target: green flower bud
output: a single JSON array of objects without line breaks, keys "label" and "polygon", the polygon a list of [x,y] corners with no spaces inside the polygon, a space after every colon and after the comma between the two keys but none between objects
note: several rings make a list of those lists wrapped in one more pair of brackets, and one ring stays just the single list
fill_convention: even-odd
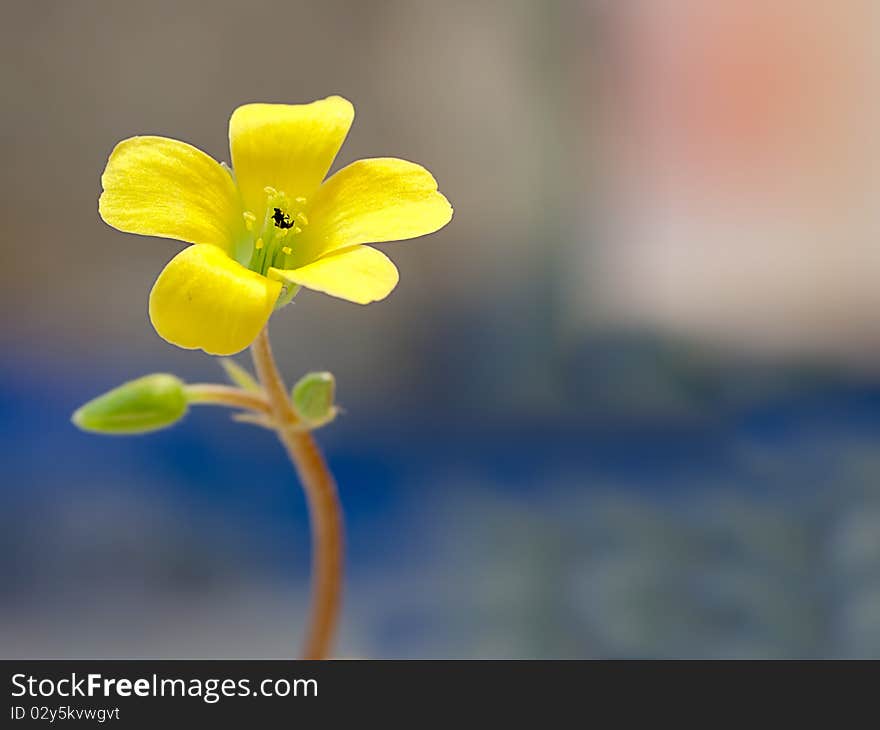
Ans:
[{"label": "green flower bud", "polygon": [[106,434],[139,434],[158,430],[172,425],[186,414],[188,408],[183,382],[173,375],[160,373],[148,375],[128,382],[86,403],[73,414],[72,421],[79,429]]},{"label": "green flower bud", "polygon": [[314,428],[327,424],[335,418],[338,410],[334,405],[335,393],[335,378],[330,372],[313,372],[305,375],[294,385],[292,392],[292,399],[294,407],[299,417],[307,426]]}]

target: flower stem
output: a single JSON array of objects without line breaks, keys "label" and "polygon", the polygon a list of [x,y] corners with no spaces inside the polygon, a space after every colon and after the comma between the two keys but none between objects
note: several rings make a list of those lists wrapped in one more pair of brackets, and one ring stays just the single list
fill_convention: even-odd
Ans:
[{"label": "flower stem", "polygon": [[189,384],[184,387],[188,403],[196,404],[219,405],[255,411],[266,414],[272,413],[269,403],[263,395],[246,391],[242,389],[230,386],[215,384],[201,383],[199,384]]},{"label": "flower stem", "polygon": [[309,621],[303,653],[303,659],[325,659],[330,651],[336,629],[341,600],[343,568],[343,533],[341,509],[334,480],[317,445],[310,432],[301,428],[273,356],[266,326],[252,345],[251,349],[257,375],[264,389],[277,434],[296,469],[306,495],[312,527],[312,595]]}]

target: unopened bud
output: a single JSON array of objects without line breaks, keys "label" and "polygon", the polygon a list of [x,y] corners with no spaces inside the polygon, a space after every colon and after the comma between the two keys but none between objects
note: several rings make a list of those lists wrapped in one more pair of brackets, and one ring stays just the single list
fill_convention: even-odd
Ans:
[{"label": "unopened bud", "polygon": [[72,416],[72,422],[81,429],[104,434],[139,434],[158,430],[172,425],[187,413],[187,403],[183,382],[173,375],[160,373],[148,375],[128,382],[90,401],[78,409]]},{"label": "unopened bud", "polygon": [[306,425],[312,428],[324,425],[334,419],[338,410],[334,404],[335,396],[335,378],[330,372],[313,372],[305,375],[296,383],[292,391],[292,401],[297,414]]}]

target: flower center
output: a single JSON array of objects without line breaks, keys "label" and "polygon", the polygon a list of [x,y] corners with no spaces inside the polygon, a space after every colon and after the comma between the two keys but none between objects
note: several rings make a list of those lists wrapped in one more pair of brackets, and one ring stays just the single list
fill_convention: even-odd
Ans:
[{"label": "flower center", "polygon": [[299,197],[291,201],[286,194],[271,187],[265,187],[266,201],[261,223],[258,228],[258,217],[251,211],[245,211],[244,216],[246,230],[253,236],[250,259],[247,265],[249,269],[265,276],[271,266],[280,269],[290,268],[290,262],[295,246],[295,239],[309,222],[303,211],[307,200]]}]

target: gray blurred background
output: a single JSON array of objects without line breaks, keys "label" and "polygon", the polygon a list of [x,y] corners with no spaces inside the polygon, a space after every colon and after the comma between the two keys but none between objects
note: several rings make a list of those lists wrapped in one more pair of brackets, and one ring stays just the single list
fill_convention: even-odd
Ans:
[{"label": "gray blurred background", "polygon": [[279,446],[265,433],[201,409],[173,430],[142,438],[114,439],[79,434],[67,420],[80,403],[126,379],[160,370],[203,382],[222,375],[210,357],[173,348],[156,336],[147,317],[148,290],[179,244],[120,234],[97,217],[100,173],[115,142],[138,133],[174,136],[227,161],[227,120],[234,107],[250,101],[305,102],[337,92],[353,101],[357,119],[335,167],[366,156],[399,156],[430,168],[456,209],[452,225],[428,238],[382,246],[400,268],[402,282],[387,301],[364,308],[305,291],[273,321],[273,344],[289,380],[315,368],[334,371],[345,416],[319,435],[338,478],[348,523],[349,570],[340,657],[880,657],[880,386],[878,381],[877,112],[876,10],[869,3],[763,2],[640,0],[621,4],[556,0],[142,2],[14,0],[0,4],[0,154],[2,353],[0,357],[0,654],[5,657],[290,657],[296,650],[307,598],[308,532],[304,502]]}]

